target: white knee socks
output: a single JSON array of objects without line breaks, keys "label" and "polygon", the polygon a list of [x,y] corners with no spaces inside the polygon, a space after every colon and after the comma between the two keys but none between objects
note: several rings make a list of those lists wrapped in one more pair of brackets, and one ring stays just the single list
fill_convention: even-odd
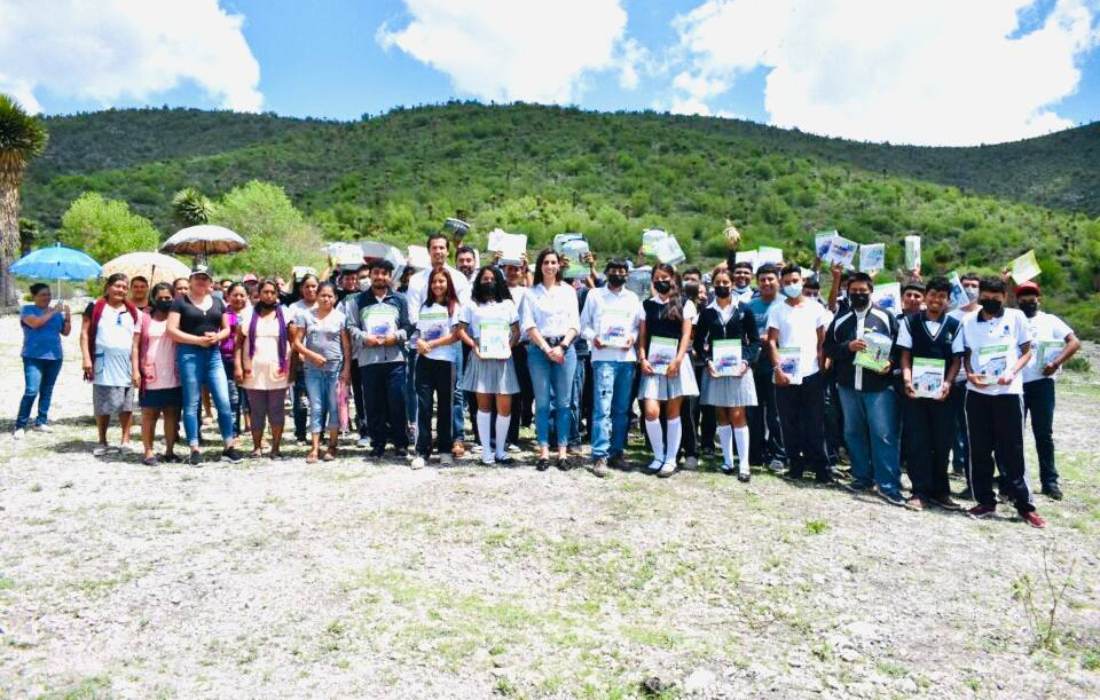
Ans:
[{"label": "white knee socks", "polygon": [[743,475],[750,473],[749,462],[749,444],[750,436],[748,426],[733,428],[732,431],[736,442],[739,459],[739,473]]},{"label": "white knee socks", "polygon": [[511,416],[502,416],[498,414],[496,421],[496,450],[495,454],[498,459],[505,456],[505,449],[511,420]]},{"label": "white knee socks", "polygon": [[477,421],[478,431],[482,449],[482,461],[487,463],[493,461],[493,456],[491,436],[491,413],[478,410],[477,415]]},{"label": "white knee socks", "polygon": [[664,460],[665,451],[664,446],[664,440],[661,425],[659,420],[646,420],[645,423],[646,430],[649,437],[654,456],[654,464],[660,465]]},{"label": "white knee socks", "polygon": [[677,456],[681,441],[682,427],[681,419],[678,417],[667,421],[667,444],[665,452],[665,462],[676,462]]},{"label": "white knee socks", "polygon": [[731,470],[733,463],[733,442],[734,430],[731,425],[718,425],[717,430],[723,456],[723,470]]}]

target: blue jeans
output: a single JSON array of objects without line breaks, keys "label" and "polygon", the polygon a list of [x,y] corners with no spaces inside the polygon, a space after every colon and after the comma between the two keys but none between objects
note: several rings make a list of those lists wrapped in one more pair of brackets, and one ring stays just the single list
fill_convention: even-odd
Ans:
[{"label": "blue jeans", "polygon": [[596,361],[592,363],[594,384],[593,389],[594,399],[592,424],[592,459],[604,459],[622,454],[626,445],[632,385],[635,373],[635,364],[631,362],[605,361]]},{"label": "blue jeans", "polygon": [[461,391],[458,387],[463,375],[465,353],[463,344],[456,342],[453,346],[455,354],[454,367],[455,371],[452,389],[453,402],[452,415],[452,436],[454,441],[464,441],[465,404],[465,392]]},{"label": "blue jeans", "polygon": [[535,417],[537,442],[541,445],[549,445],[551,402],[553,406],[557,440],[560,447],[566,446],[571,432],[572,417],[570,409],[570,401],[572,397],[572,387],[577,365],[575,348],[569,347],[564,356],[564,362],[560,365],[550,360],[541,349],[531,344],[527,353],[527,362],[533,389],[536,408]]},{"label": "blue jeans", "polygon": [[183,424],[188,443],[193,449],[199,446],[199,408],[202,385],[206,386],[217,411],[219,430],[223,441],[228,442],[234,437],[234,418],[230,405],[226,377],[219,349],[180,344],[177,348],[177,361],[183,396]]},{"label": "blue jeans", "polygon": [[307,428],[309,421],[309,409],[311,404],[304,375],[304,367],[299,366],[293,378],[291,389],[292,412],[294,425],[295,438],[299,440],[305,440]]},{"label": "blue jeans", "polygon": [[586,380],[588,356],[578,356],[572,386],[570,401],[570,410],[572,418],[569,446],[579,446],[581,442],[581,427],[584,416],[584,396]]},{"label": "blue jeans", "polygon": [[884,494],[900,498],[900,428],[897,396],[892,389],[870,392],[858,391],[850,387],[838,386],[844,421],[844,437],[850,454],[853,485],[857,487],[868,487],[875,483]]},{"label": "blue jeans", "polygon": [[38,399],[38,413],[35,425],[45,425],[48,421],[48,413],[52,397],[52,391],[63,363],[61,359],[53,360],[23,357],[25,384],[25,391],[21,400],[15,428],[24,429],[28,424],[32,407],[37,396]]},{"label": "blue jeans", "polygon": [[311,434],[317,434],[325,430],[335,430],[339,428],[339,420],[337,396],[337,388],[339,377],[339,370],[329,370],[312,366],[305,366],[303,371],[305,383],[309,401],[309,430]]}]

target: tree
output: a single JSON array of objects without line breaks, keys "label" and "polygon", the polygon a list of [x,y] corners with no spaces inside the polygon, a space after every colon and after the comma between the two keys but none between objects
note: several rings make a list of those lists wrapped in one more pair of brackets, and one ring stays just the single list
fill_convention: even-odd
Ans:
[{"label": "tree", "polygon": [[65,245],[83,250],[101,263],[125,253],[156,250],[161,236],[150,221],[132,212],[125,202],[107,199],[94,192],[86,192],[73,202],[62,218],[58,238]]},{"label": "tree", "polygon": [[46,129],[36,117],[30,115],[17,103],[6,95],[0,94],[0,305],[7,306],[16,302],[16,292],[10,270],[19,242],[20,189],[27,164],[44,150],[48,137]]},{"label": "tree", "polygon": [[[244,252],[228,257],[225,264],[228,271],[251,272],[261,275],[288,275],[295,265],[308,265],[320,270],[324,263],[323,244],[317,229],[306,221],[303,215],[294,206],[282,188],[272,184],[254,180],[232,190],[225,194],[216,207],[210,223],[227,227],[245,238],[250,247]],[[217,273],[223,272],[220,262],[214,262]]]},{"label": "tree", "polygon": [[30,253],[36,240],[40,239],[42,234],[41,228],[38,222],[30,219],[20,218],[18,223],[19,229],[19,244],[20,256],[24,256]]},{"label": "tree", "polygon": [[209,223],[210,218],[214,210],[214,204],[202,192],[193,187],[187,187],[177,192],[174,196],[172,202],[172,220],[182,228]]}]

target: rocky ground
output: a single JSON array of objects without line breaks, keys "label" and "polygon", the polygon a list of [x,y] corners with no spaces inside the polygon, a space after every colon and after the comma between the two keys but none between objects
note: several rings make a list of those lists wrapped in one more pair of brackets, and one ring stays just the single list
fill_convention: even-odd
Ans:
[{"label": "rocky ground", "polygon": [[[366,462],[356,450],[334,463],[306,465],[300,447],[288,461],[143,468],[136,457],[93,459],[89,388],[81,382],[73,339],[55,398],[56,431],[15,442],[5,435],[0,442],[0,697],[379,697],[641,697],[926,697],[1083,698],[1100,696],[1100,466],[1096,376],[1067,375],[1059,391],[1057,435],[1067,500],[1038,502],[1049,529],[1028,529],[1005,508],[996,520],[981,523],[943,512],[914,513],[758,473],[749,486],[709,471],[685,472],[665,481],[630,472],[599,481],[583,470],[485,469],[468,460],[455,468],[412,471],[402,462]],[[22,387],[18,324],[10,317],[0,320],[0,414],[14,417]],[[1058,604],[1050,634],[1046,626],[1054,599]]]}]

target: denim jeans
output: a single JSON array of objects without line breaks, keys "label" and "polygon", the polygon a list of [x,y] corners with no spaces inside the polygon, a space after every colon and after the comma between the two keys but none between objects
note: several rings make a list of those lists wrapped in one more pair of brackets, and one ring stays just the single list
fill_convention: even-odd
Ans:
[{"label": "denim jeans", "polygon": [[462,378],[466,353],[465,344],[455,344],[454,378],[452,389],[453,400],[452,417],[452,438],[455,442],[464,440],[465,407],[466,405],[465,392],[458,389],[458,385]]},{"label": "denim jeans", "polygon": [[631,389],[635,375],[635,364],[631,362],[605,361],[596,361],[592,363],[593,373],[593,390],[594,394],[592,436],[592,459],[604,459],[622,454],[627,440],[628,415],[631,399]]},{"label": "denim jeans", "polygon": [[338,369],[326,369],[308,365],[303,368],[304,380],[309,401],[309,430],[311,434],[317,434],[327,430],[335,430],[339,428],[339,413],[337,399],[337,389],[340,373]]},{"label": "denim jeans", "polygon": [[1049,377],[1024,383],[1024,395],[1025,413],[1030,414],[1032,430],[1036,446],[1040,470],[1040,484],[1045,488],[1058,485],[1059,476],[1055,466],[1055,449],[1053,437],[1053,425],[1055,406],[1055,379]]},{"label": "denim jeans", "polygon": [[234,436],[233,416],[230,406],[226,377],[219,349],[180,344],[177,348],[177,361],[183,396],[183,420],[186,437],[190,446],[196,448],[199,444],[199,409],[202,385],[206,385],[217,412],[220,435],[224,441],[230,441]]},{"label": "denim jeans", "polygon": [[304,441],[307,436],[307,429],[309,422],[309,415],[311,404],[311,399],[308,394],[306,381],[304,373],[305,366],[298,366],[291,388],[292,413],[293,417],[295,438]]},{"label": "denim jeans", "polygon": [[360,378],[363,388],[369,430],[373,451],[382,452],[388,440],[396,449],[408,448],[407,420],[404,395],[406,366],[405,359],[393,362],[377,363],[360,365]]},{"label": "denim jeans", "polygon": [[900,498],[900,427],[897,397],[892,388],[874,392],[859,391],[845,386],[838,386],[844,421],[844,435],[851,461],[851,470],[854,487],[868,487],[875,483],[884,494]]},{"label": "denim jeans", "polygon": [[240,419],[242,411],[242,402],[241,400],[244,395],[244,390],[238,387],[233,377],[234,367],[231,360],[229,360],[223,355],[222,359],[226,377],[227,387],[230,409],[233,416],[234,436],[240,436]]},{"label": "denim jeans", "polygon": [[566,446],[571,432],[572,418],[570,408],[570,402],[577,363],[575,348],[571,346],[565,352],[563,364],[554,363],[538,347],[530,345],[527,352],[527,363],[530,374],[536,409],[535,413],[536,435],[539,445],[549,445],[550,420],[551,408],[553,408],[558,446]]},{"label": "denim jeans", "polygon": [[441,454],[448,453],[452,445],[451,431],[453,418],[452,409],[454,391],[453,387],[454,363],[422,356],[417,358],[417,371],[415,379],[418,400],[416,453],[426,459],[431,455],[431,425],[433,398],[436,402],[436,451]]},{"label": "denim jeans", "polygon": [[581,436],[581,429],[586,413],[589,419],[588,423],[590,428],[591,406],[591,401],[585,401],[586,384],[591,394],[590,384],[592,377],[589,368],[590,363],[589,356],[577,356],[576,370],[572,382],[570,401],[571,424],[569,445],[579,447],[582,441]]},{"label": "denim jeans", "polygon": [[63,362],[61,359],[53,360],[23,357],[25,384],[25,391],[21,400],[15,428],[20,429],[26,428],[29,422],[31,410],[36,398],[38,399],[38,410],[36,425],[45,425],[48,421],[48,413],[52,397],[52,392]]}]

